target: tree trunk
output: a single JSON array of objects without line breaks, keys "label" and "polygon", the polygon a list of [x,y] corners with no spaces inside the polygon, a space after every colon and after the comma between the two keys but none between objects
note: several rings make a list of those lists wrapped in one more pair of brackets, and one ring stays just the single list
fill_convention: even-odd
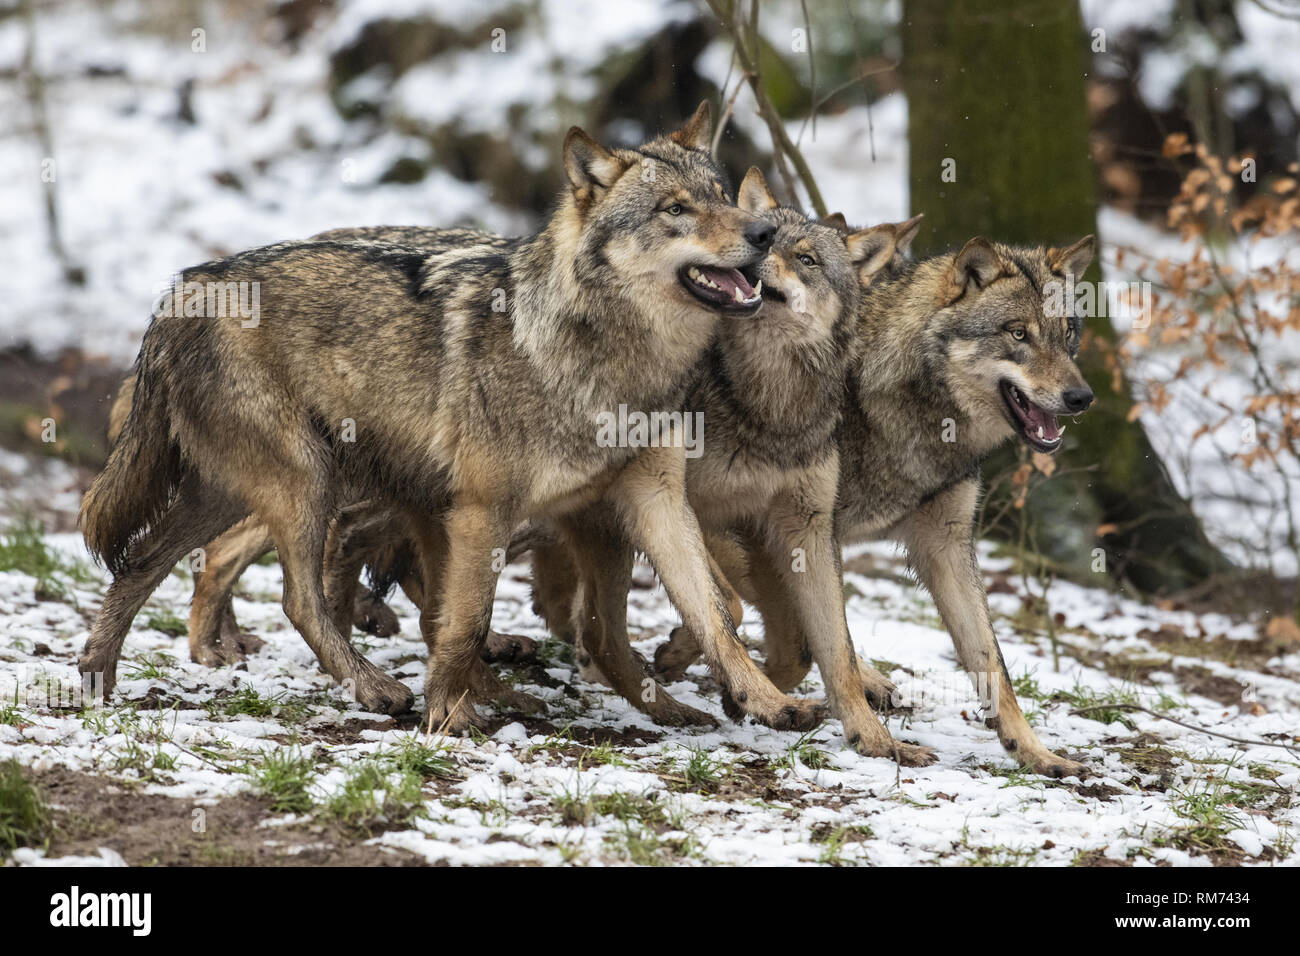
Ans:
[{"label": "tree trunk", "polygon": [[[1063,245],[1096,230],[1096,181],[1089,150],[1089,118],[1084,99],[1091,47],[1076,3],[1048,0],[990,3],[985,0],[904,0],[902,70],[909,109],[911,211],[927,213],[915,246],[920,255],[957,246],[976,234],[1025,245]],[[1093,345],[1080,355],[1079,366],[1097,394],[1097,403],[1070,431],[1058,465],[1062,473],[1034,489],[1024,507],[1030,533],[1044,555],[1066,568],[1086,573],[1093,564],[1093,548],[1105,547],[1108,569],[1145,592],[1177,592],[1231,567],[1209,542],[1186,501],[1178,494],[1140,424],[1126,419],[1133,402],[1125,385],[1114,391],[1102,348]],[[1116,337],[1107,315],[1086,320],[1093,338],[1110,344]],[[985,475],[994,475],[1014,464],[1021,450],[1003,450],[985,465]],[[955,160],[956,182],[943,182],[943,161]],[[1098,542],[1095,532],[1099,524],[1114,524],[1120,529]],[[1096,263],[1086,278],[1101,278]]]}]

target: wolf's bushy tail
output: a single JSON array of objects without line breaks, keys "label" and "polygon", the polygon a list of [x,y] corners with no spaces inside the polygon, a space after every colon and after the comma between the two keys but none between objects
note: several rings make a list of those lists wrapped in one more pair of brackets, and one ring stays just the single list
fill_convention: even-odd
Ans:
[{"label": "wolf's bushy tail", "polygon": [[[129,547],[161,518],[174,497],[182,476],[181,455],[171,436],[165,383],[152,371],[148,336],[133,371],[134,385],[127,414],[104,467],[82,499],[79,521],[89,551],[103,561],[116,578],[126,570]],[[123,404],[125,396],[120,392],[114,410]]]}]

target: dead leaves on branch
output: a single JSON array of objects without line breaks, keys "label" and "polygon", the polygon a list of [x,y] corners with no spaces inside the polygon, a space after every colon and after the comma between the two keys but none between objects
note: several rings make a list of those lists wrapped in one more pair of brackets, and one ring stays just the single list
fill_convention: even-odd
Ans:
[{"label": "dead leaves on branch", "polygon": [[1300,275],[1289,268],[1284,256],[1271,249],[1266,262],[1254,265],[1260,240],[1282,238],[1300,243],[1300,194],[1295,163],[1282,174],[1266,177],[1254,194],[1243,197],[1243,173],[1263,174],[1249,155],[1222,159],[1179,132],[1165,139],[1163,156],[1187,167],[1179,192],[1168,210],[1168,224],[1195,247],[1190,258],[1179,260],[1149,256],[1135,250],[1121,250],[1115,262],[1153,285],[1148,325],[1131,330],[1119,344],[1118,358],[1107,367],[1133,367],[1139,355],[1156,346],[1179,360],[1166,380],[1141,382],[1143,396],[1130,410],[1130,420],[1147,411],[1163,412],[1173,401],[1173,383],[1185,380],[1205,380],[1199,395],[1224,411],[1221,420],[1201,424],[1190,438],[1193,445],[1237,418],[1242,426],[1242,446],[1231,455],[1247,468],[1265,460],[1277,464],[1279,456],[1300,459],[1300,374],[1293,351],[1278,345],[1283,334],[1300,332]]}]

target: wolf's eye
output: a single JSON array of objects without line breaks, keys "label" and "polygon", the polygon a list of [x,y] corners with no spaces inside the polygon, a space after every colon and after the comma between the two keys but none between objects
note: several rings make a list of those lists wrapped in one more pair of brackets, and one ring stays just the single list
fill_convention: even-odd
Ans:
[{"label": "wolf's eye", "polygon": [[817,262],[813,256],[806,254],[799,254],[798,257],[799,261],[805,265],[812,267],[817,265]]},{"label": "wolf's eye", "polygon": [[1015,340],[1020,341],[1024,340],[1026,336],[1025,330],[1021,328],[1014,328],[1010,330],[1012,335]]},{"label": "wolf's eye", "polygon": [[675,216],[680,216],[685,210],[681,203],[673,203],[664,210],[670,215]]}]

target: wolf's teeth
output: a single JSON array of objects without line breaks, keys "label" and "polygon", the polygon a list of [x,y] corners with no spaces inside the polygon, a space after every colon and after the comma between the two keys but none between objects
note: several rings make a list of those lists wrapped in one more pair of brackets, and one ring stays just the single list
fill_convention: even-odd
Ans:
[{"label": "wolf's teeth", "polygon": [[736,302],[743,304],[745,301],[745,299],[738,287],[733,289],[733,297]]},{"label": "wolf's teeth", "polygon": [[1066,430],[1066,426],[1059,426],[1058,436],[1063,436]]},{"label": "wolf's teeth", "polygon": [[695,267],[691,267],[688,271],[688,275],[694,280],[698,280],[701,276],[700,271]]},{"label": "wolf's teeth", "polygon": [[762,282],[760,278],[754,288],[755,297],[761,295],[762,289]]},{"label": "wolf's teeth", "polygon": [[1043,427],[1040,425],[1037,430],[1037,437],[1042,440],[1045,436]]}]

